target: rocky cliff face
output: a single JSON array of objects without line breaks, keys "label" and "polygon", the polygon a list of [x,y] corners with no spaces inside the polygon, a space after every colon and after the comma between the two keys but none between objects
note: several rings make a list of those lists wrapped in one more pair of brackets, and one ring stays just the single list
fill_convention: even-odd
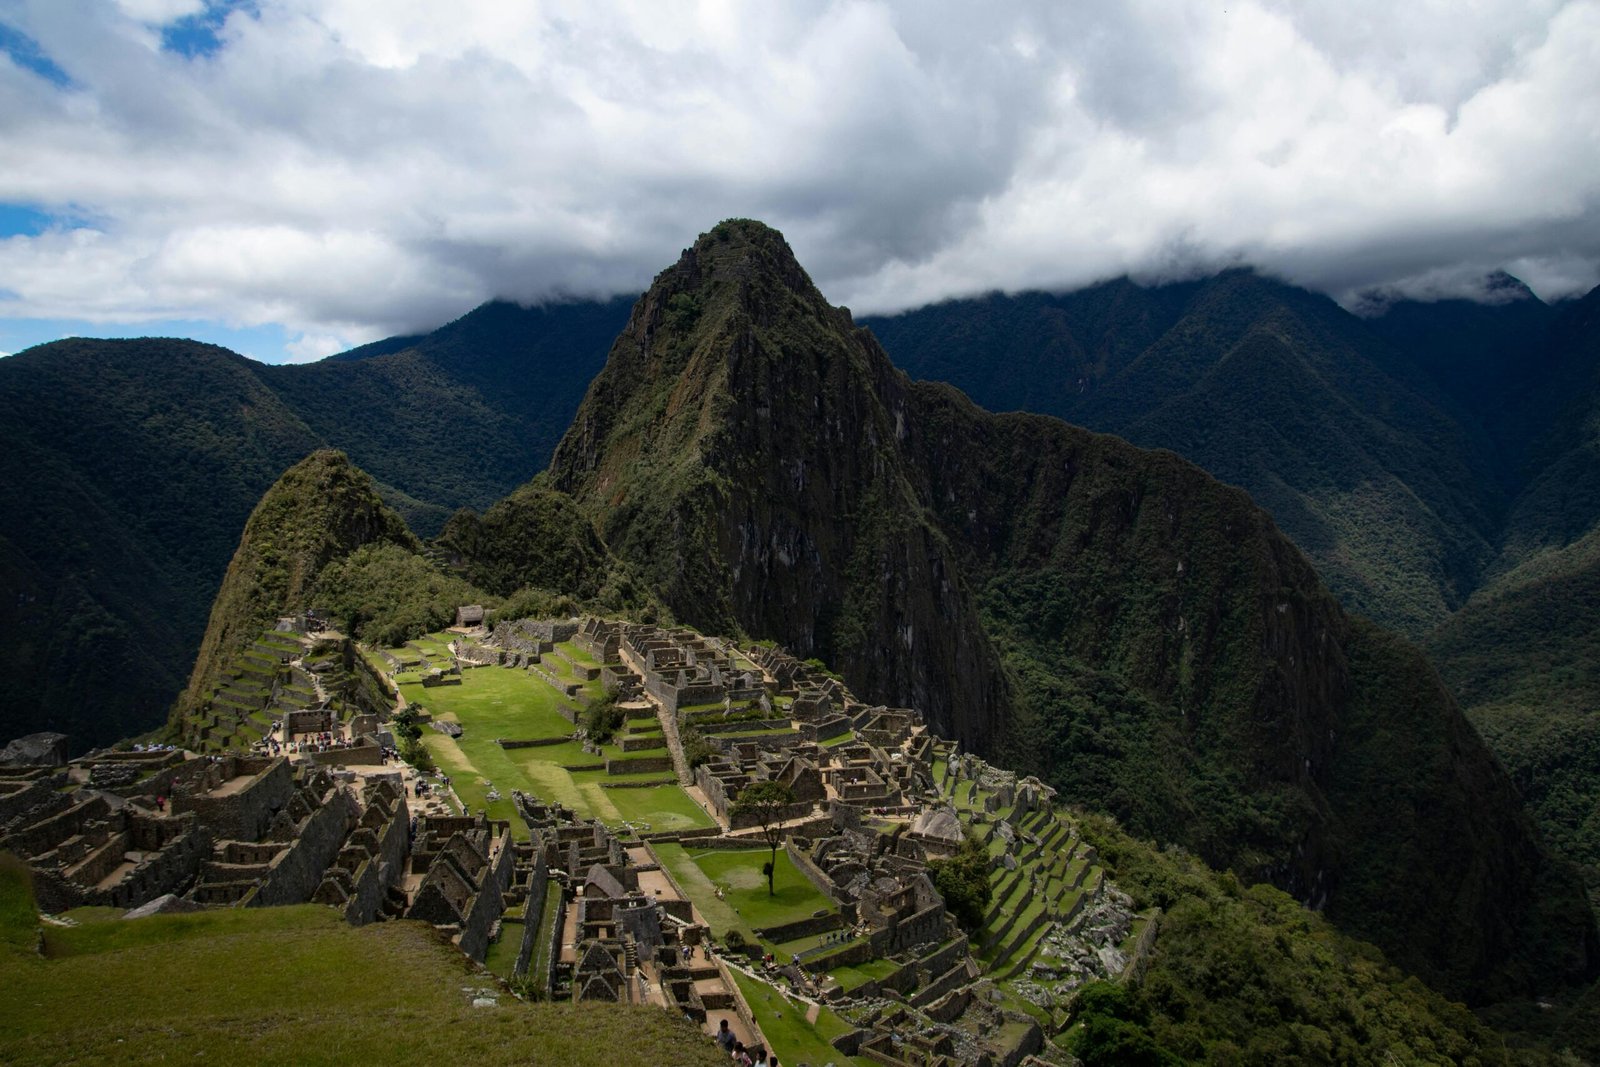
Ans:
[{"label": "rocky cliff face", "polygon": [[779,640],[803,656],[819,656],[879,700],[922,708],[942,731],[982,750],[1004,730],[1005,678],[951,547],[922,506],[919,478],[904,454],[909,384],[844,312],[826,305],[777,233],[757,225],[726,224],[691,249],[642,298],[552,461],[551,479],[595,513],[614,553],[641,566],[677,616],[705,630],[736,630]]},{"label": "rocky cliff face", "polygon": [[753,222],[725,222],[703,237],[641,299],[554,458],[550,479],[592,515],[613,551],[636,566],[679,617],[706,630],[741,630],[825,659],[867,698],[923,708],[940,731],[1048,777],[1073,800],[1114,811],[1138,831],[1192,846],[1209,860],[1282,885],[1461,995],[1497,991],[1511,958],[1558,943],[1572,947],[1557,968],[1570,975],[1594,964],[1593,922],[1579,896],[1545,930],[1531,918],[1552,874],[1513,790],[1421,657],[1400,641],[1346,618],[1303,557],[1248,500],[1182,460],[1038,416],[985,414],[949,387],[912,383],[895,369],[871,336],[819,295],[778,234]]}]

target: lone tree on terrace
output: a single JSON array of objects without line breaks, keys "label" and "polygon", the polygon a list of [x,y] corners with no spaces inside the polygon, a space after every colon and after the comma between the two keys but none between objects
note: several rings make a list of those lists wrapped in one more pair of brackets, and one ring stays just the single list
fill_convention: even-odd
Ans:
[{"label": "lone tree on terrace", "polygon": [[782,840],[782,820],[786,809],[794,800],[792,790],[783,783],[767,780],[753,783],[740,792],[735,801],[731,812],[734,817],[748,815],[754,819],[771,851],[770,861],[763,867],[769,883],[769,895],[775,895],[775,874],[776,852]]}]

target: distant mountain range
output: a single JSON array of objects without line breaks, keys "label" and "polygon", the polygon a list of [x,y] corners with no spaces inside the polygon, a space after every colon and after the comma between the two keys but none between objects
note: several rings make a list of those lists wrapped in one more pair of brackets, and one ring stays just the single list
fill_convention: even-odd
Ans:
[{"label": "distant mountain range", "polygon": [[1551,308],[1504,274],[1489,281],[1493,301],[1401,302],[1361,319],[1320,296],[1239,269],[1197,282],[1145,288],[1125,279],[1064,295],[1033,293],[948,302],[893,317],[864,319],[899,366],[916,377],[952,382],[989,409],[1045,412],[1146,446],[1172,449],[1249,492],[1308,556],[1344,604],[1422,641],[1533,805],[1546,835],[1586,868],[1590,887],[1600,888],[1600,556],[1600,292]]}]

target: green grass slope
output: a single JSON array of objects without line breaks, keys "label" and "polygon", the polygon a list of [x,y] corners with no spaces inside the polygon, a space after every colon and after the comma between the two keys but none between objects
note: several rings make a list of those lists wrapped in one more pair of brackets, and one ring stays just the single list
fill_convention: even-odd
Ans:
[{"label": "green grass slope", "polygon": [[[46,928],[43,957],[32,951],[32,912],[25,885],[6,868],[0,873],[0,1047],[0,1060],[27,1064],[212,1062],[278,1064],[454,1063],[596,1065],[710,1064],[725,1062],[695,1026],[654,1008],[524,1004],[425,925],[402,921],[352,929],[332,910],[315,905],[86,922],[72,929]],[[472,1000],[487,992],[495,1006],[473,1007]]]}]

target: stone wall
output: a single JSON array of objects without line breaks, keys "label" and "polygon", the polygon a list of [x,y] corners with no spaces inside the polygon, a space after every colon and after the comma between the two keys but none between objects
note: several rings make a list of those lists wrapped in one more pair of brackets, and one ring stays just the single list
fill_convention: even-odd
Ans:
[{"label": "stone wall", "polygon": [[837,903],[843,902],[847,896],[842,888],[834,884],[827,874],[821,870],[807,853],[803,849],[795,848],[789,850],[790,859],[794,864],[818,890]]},{"label": "stone wall", "polygon": [[273,861],[265,878],[241,903],[247,907],[275,906],[300,903],[309,900],[320,884],[324,874],[358,820],[358,805],[347,789],[336,789],[301,823],[295,841]]},{"label": "stone wall", "polygon": [[[65,771],[57,775],[0,785],[0,826],[15,817],[47,803],[57,796],[56,789],[68,783]],[[62,804],[67,803],[63,797]]]},{"label": "stone wall", "polygon": [[58,844],[80,833],[87,823],[106,819],[110,810],[106,801],[98,797],[94,797],[31,825],[19,828],[0,840],[0,847],[16,853],[25,859],[54,850]]},{"label": "stone wall", "polygon": [[606,759],[605,765],[608,775],[655,772],[664,773],[674,773],[673,761],[670,756],[659,756],[657,757],[640,757],[613,759]]},{"label": "stone wall", "polygon": [[379,849],[358,870],[354,879],[354,887],[343,913],[347,922],[358,927],[375,920],[380,912],[389,886],[398,882],[404,871],[404,864],[409,841],[409,814],[405,799],[401,795],[395,814],[381,829],[377,836]]},{"label": "stone wall", "polygon": [[870,939],[877,956],[888,956],[932,940],[943,940],[948,930],[947,913],[942,903],[926,908],[898,921],[891,922],[887,927],[872,932]]},{"label": "stone wall", "polygon": [[1158,931],[1161,913],[1159,908],[1149,919],[1129,954],[1127,961],[1118,980],[1137,982],[1141,980],[1148,965],[1151,950],[1155,942]]},{"label": "stone wall", "polygon": [[111,887],[83,887],[62,878],[55,871],[36,871],[34,879],[36,898],[41,911],[52,913],[83,905],[131,908],[181,888],[193,879],[212,849],[212,838],[206,829],[198,826],[191,820],[185,820],[185,826],[170,837],[161,851],[147,853],[141,862]]},{"label": "stone wall", "polygon": [[254,772],[254,779],[238,791],[221,797],[210,793],[199,795],[176,794],[171,800],[173,814],[194,812],[201,823],[209,827],[217,839],[256,840],[265,831],[274,813],[288,802],[295,788],[289,761],[283,758],[268,760],[240,759],[229,757],[223,764],[237,776]]},{"label": "stone wall", "polygon": [[576,638],[580,625],[574,620],[538,620],[526,619],[515,622],[514,627],[533,641],[552,644],[561,643]]},{"label": "stone wall", "polygon": [[781,943],[839,929],[845,924],[838,911],[830,911],[822,916],[814,916],[766,928],[759,928],[754,931],[758,936],[775,943]]},{"label": "stone wall", "polygon": [[332,711],[324,709],[304,709],[285,712],[282,720],[286,731],[292,735],[321,732],[334,729],[337,724],[335,715]]},{"label": "stone wall", "polygon": [[314,752],[309,754],[310,761],[325,766],[363,766],[380,765],[383,761],[383,753],[378,745],[362,745],[349,748],[336,748],[323,752]]},{"label": "stone wall", "polygon": [[916,1007],[925,1007],[972,981],[965,960],[950,967],[946,971],[934,978],[915,992],[908,1003]]},{"label": "stone wall", "polygon": [[[745,829],[760,825],[760,819],[752,812],[737,812],[737,797],[728,808],[729,827],[733,830]],[[779,816],[779,821],[786,822],[804,817],[812,812],[813,806],[810,802],[799,802],[784,806]]]},{"label": "stone wall", "polygon": [[462,919],[458,944],[463,953],[478,963],[483,963],[489,944],[489,935],[504,910],[504,891],[509,888],[514,872],[514,852],[510,840],[505,840],[496,859],[485,869],[482,881]]},{"label": "stone wall", "polygon": [[536,947],[544,909],[551,887],[546,856],[542,848],[535,847],[533,867],[527,884],[524,905],[523,937],[518,956],[513,967],[513,977],[520,977],[526,974]]}]

